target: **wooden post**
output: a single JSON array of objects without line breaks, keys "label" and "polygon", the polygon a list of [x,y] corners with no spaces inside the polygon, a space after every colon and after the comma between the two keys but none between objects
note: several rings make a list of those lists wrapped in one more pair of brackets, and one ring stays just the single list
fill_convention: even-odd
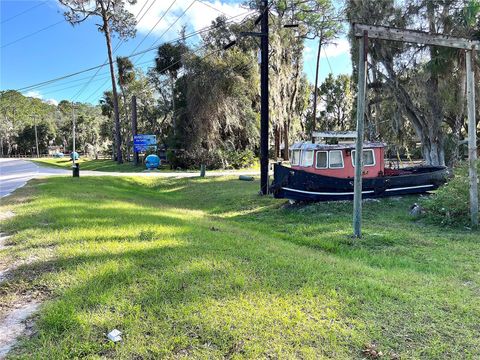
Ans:
[{"label": "wooden post", "polygon": [[470,204],[471,226],[476,228],[478,225],[478,213],[479,209],[478,200],[478,187],[477,183],[478,179],[477,168],[477,147],[476,130],[475,107],[475,92],[473,63],[474,59],[474,50],[466,50],[466,67],[467,89],[468,126],[468,156],[469,170],[470,192]]},{"label": "wooden post", "polygon": [[363,159],[364,118],[366,85],[367,46],[368,38],[367,32],[364,31],[363,36],[359,38],[358,88],[357,103],[357,112],[356,116],[357,122],[357,136],[356,141],[355,164],[354,191],[354,199],[353,222],[354,237],[359,238],[361,237],[362,205],[362,181]]},{"label": "wooden post", "polygon": [[[137,108],[136,97],[134,94],[132,97],[132,114],[131,118],[132,132],[132,140],[134,143],[134,136],[137,135]],[[139,162],[139,158],[138,153],[139,152],[135,151],[135,146],[133,146],[133,150],[134,156],[133,155],[134,166],[137,166]]]}]

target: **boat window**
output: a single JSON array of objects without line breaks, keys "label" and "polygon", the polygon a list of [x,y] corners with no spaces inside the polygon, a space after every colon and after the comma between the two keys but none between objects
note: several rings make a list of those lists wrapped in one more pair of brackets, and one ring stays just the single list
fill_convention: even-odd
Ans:
[{"label": "boat window", "polygon": [[342,168],[344,167],[342,151],[340,150],[333,150],[329,152],[329,167],[332,168]]},{"label": "boat window", "polygon": [[314,155],[313,150],[304,150],[302,153],[302,158],[301,165],[304,167],[309,167],[313,165],[313,159]]},{"label": "boat window", "polygon": [[299,165],[300,161],[300,156],[301,150],[292,150],[291,163],[293,165]]},{"label": "boat window", "polygon": [[[375,161],[374,150],[372,149],[365,149],[367,150],[363,150],[363,166],[373,166],[375,165]],[[355,150],[352,150],[351,155],[352,161],[352,165],[355,166]]]},{"label": "boat window", "polygon": [[319,169],[323,169],[328,168],[328,155],[327,151],[317,151],[316,154],[316,168]]}]

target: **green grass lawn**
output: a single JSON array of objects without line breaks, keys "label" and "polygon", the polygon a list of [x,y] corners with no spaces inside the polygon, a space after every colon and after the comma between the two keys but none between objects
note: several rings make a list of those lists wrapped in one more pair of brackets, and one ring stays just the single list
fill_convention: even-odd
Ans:
[{"label": "green grass lawn", "polygon": [[[371,343],[388,358],[455,359],[479,359],[480,353],[480,232],[440,228],[409,218],[408,208],[418,197],[367,202],[364,206],[364,238],[354,241],[350,239],[352,203],[324,203],[306,206],[285,206],[285,201],[257,196],[258,182],[243,182],[230,178],[176,179],[83,177],[79,178],[54,178],[34,181],[2,201],[1,211],[12,210],[18,215],[2,225],[6,231],[14,233],[11,248],[0,252],[0,262],[31,259],[17,269],[13,278],[0,286],[0,308],[12,303],[21,294],[46,299],[38,315],[35,335],[22,341],[11,357],[28,359],[105,358],[133,359],[198,358],[352,359],[364,357],[363,350]],[[124,333],[124,342],[115,345],[105,340],[105,334],[115,327]]]},{"label": "green grass lawn", "polygon": [[[137,166],[134,166],[132,162],[126,162],[122,164],[118,164],[114,161],[109,159],[93,159],[82,157],[76,162],[80,164],[80,170],[84,170],[108,172],[123,172],[127,173],[132,172],[139,172],[148,171],[142,163]],[[72,167],[72,161],[68,158],[50,158],[30,159],[39,165],[66,169],[70,170]],[[160,169],[153,170],[153,172],[171,172],[176,170],[170,169],[169,165],[161,165]],[[257,161],[252,167],[239,170],[240,171],[259,171],[259,165]],[[197,172],[200,170],[179,170],[182,172]]]},{"label": "green grass lawn", "polygon": [[[118,164],[114,161],[109,159],[91,159],[82,157],[76,162],[80,164],[80,170],[102,171],[107,172],[141,172],[145,170],[145,166],[141,164],[137,166],[134,166],[133,163],[128,163]],[[49,158],[31,159],[35,162],[40,165],[67,169],[71,169],[72,165],[71,159],[67,157],[63,158]]]}]

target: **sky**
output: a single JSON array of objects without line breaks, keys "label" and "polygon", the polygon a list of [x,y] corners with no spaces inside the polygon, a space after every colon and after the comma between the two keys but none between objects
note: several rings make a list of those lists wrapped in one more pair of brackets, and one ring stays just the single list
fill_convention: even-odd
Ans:
[{"label": "sky", "polygon": [[[106,63],[107,55],[104,35],[97,28],[95,19],[88,20],[74,27],[64,20],[62,8],[56,0],[0,0],[0,90],[14,89],[18,90],[29,86]],[[137,33],[135,38],[122,42],[115,38],[112,43],[114,48],[119,45],[113,56],[125,56],[178,38],[179,31],[185,24],[187,34],[209,26],[212,20],[223,13],[228,17],[237,16],[231,21],[241,21],[249,11],[241,6],[242,0],[176,0],[171,7],[173,0],[140,0],[128,9],[137,17]],[[104,90],[109,89],[108,65],[104,67],[80,74],[36,88],[20,90],[25,95],[39,98],[52,103],[57,103],[63,99],[93,103],[97,103]],[[333,44],[326,46],[322,52],[320,66],[320,80],[325,78],[330,71],[336,74],[351,73],[350,48],[348,41],[344,38],[340,38]],[[309,80],[313,83],[318,41],[307,41],[305,45],[304,70]],[[155,50],[131,58],[136,65],[146,69],[154,64]],[[199,42],[199,36],[189,39],[192,45]]]}]

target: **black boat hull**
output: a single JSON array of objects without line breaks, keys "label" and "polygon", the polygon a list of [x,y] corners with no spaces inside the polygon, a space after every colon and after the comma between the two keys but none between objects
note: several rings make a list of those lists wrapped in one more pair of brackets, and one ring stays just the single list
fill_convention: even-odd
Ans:
[{"label": "black boat hull", "polygon": [[[297,201],[321,201],[352,200],[354,188],[353,183],[353,178],[338,178],[320,175],[300,170],[293,169],[279,164],[274,164],[274,179],[270,189],[275,198],[285,198]],[[362,198],[374,198],[423,193],[434,190],[446,182],[448,175],[448,168],[439,166],[421,166],[404,169],[409,172],[409,174],[371,178],[364,178],[362,182]]]}]

